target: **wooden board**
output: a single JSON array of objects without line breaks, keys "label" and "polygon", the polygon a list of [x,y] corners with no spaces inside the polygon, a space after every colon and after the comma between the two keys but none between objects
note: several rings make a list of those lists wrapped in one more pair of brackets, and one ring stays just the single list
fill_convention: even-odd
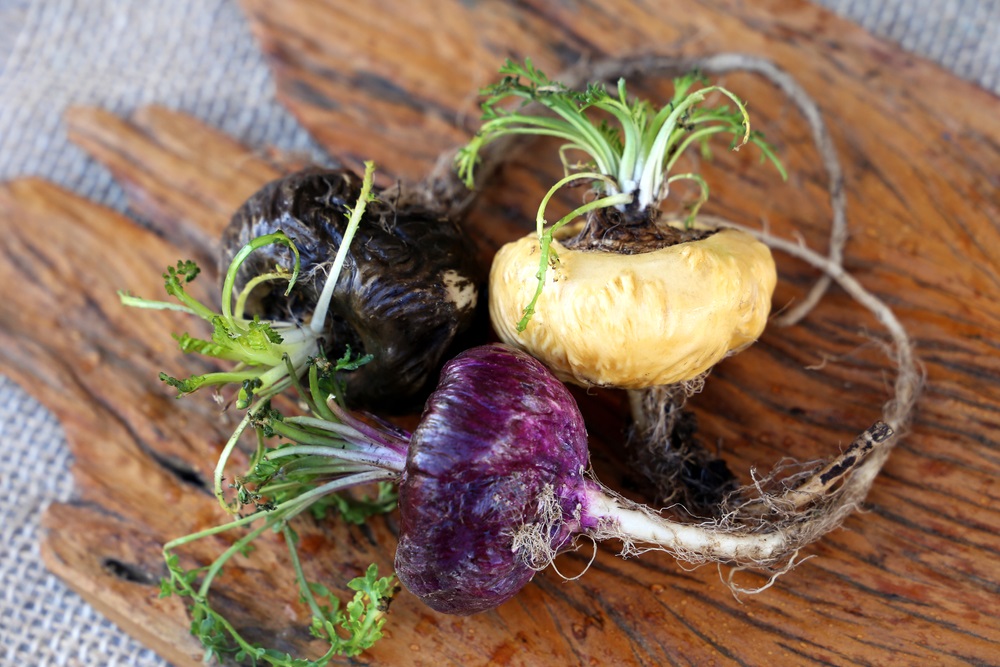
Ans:
[{"label": "wooden board", "polygon": [[[341,0],[243,1],[275,70],[282,99],[330,152],[349,163],[374,158],[385,176],[415,179],[427,174],[440,152],[461,142],[475,123],[475,90],[489,82],[504,56],[528,56],[553,73],[584,58],[647,52],[694,55],[738,49],[772,59],[794,76],[819,103],[845,167],[851,233],[846,264],[864,285],[890,302],[914,338],[928,377],[912,432],[899,444],[863,509],[804,555],[814,556],[759,596],[735,599],[712,566],[689,571],[661,553],[619,560],[615,544],[602,545],[588,573],[568,583],[551,569],[541,573],[514,600],[492,612],[462,619],[435,614],[404,591],[393,604],[386,638],[363,659],[377,664],[546,665],[587,664],[988,664],[996,661],[1000,583],[1000,461],[996,455],[1000,422],[1000,124],[996,99],[804,2],[531,3],[399,1],[365,11]],[[0,279],[15,286],[0,303],[0,359],[6,372],[56,412],[75,454],[76,498],[47,511],[43,549],[46,564],[110,618],[180,667],[200,662],[181,603],[156,598],[163,541],[223,519],[205,484],[233,420],[202,395],[177,403],[156,378],[160,370],[184,375],[202,366],[176,352],[169,334],[193,325],[174,313],[128,312],[117,303],[116,289],[157,296],[163,267],[184,256],[210,264],[216,235],[242,199],[295,161],[245,148],[180,114],[150,107],[125,120],[91,109],[76,109],[66,117],[73,138],[116,174],[148,228],[37,179],[0,185],[0,216],[4,235]],[[694,403],[704,433],[744,478],[790,454],[804,460],[830,454],[875,420],[893,374],[879,347],[880,325],[836,290],[800,327],[768,331],[756,347],[721,364]],[[724,83],[750,102],[754,122],[776,144],[791,174],[787,184],[757,164],[748,150],[700,165],[713,190],[712,211],[823,247],[830,213],[823,171],[803,120],[775,89],[750,75],[728,75]],[[218,582],[219,604],[251,638],[291,650],[308,649],[292,580],[280,572],[286,549],[273,539]],[[558,169],[542,144],[531,144],[491,184],[468,219],[481,260],[529,227],[536,203]],[[397,522],[392,514],[357,529],[331,522],[303,525],[309,573],[346,597],[345,583],[371,562],[390,569]],[[610,486],[642,495],[620,456],[623,398],[611,392],[577,393],[590,427],[595,471]],[[779,256],[778,307],[796,299],[816,275],[801,263]],[[591,557],[588,548],[557,560],[560,573],[576,575]],[[208,560],[226,543],[219,538],[185,551],[191,563]],[[649,95],[663,94],[662,77],[652,74],[642,83]],[[767,579],[743,572],[738,581],[754,587]],[[198,282],[205,295],[213,293],[211,277]]]}]

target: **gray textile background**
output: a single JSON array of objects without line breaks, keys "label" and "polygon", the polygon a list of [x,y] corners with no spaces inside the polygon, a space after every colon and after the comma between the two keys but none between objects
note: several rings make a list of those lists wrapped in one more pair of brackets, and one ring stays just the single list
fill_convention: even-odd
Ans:
[{"label": "gray textile background", "polygon": [[[105,170],[68,144],[60,118],[68,104],[92,104],[125,113],[145,103],[160,102],[189,112],[252,145],[272,144],[287,150],[320,154],[307,135],[275,101],[272,80],[234,0],[0,0],[0,180],[38,174],[114,208],[124,209],[124,197]],[[3,375],[0,367],[0,440],[4,445],[6,463],[0,473],[0,667],[45,666],[161,666],[167,663],[129,638],[72,593],[41,566],[37,543],[40,512],[49,503],[71,495],[70,459],[60,427],[42,407]],[[1000,0],[819,0],[822,4],[855,20],[868,29],[936,62],[1000,95]]]}]

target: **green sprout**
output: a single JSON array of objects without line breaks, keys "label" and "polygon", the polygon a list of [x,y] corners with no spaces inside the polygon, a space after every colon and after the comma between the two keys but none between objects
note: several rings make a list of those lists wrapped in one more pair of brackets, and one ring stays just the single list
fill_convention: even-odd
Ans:
[{"label": "green sprout", "polygon": [[[746,106],[735,94],[721,86],[711,85],[696,71],[674,79],[673,97],[659,109],[646,100],[629,99],[624,78],[619,80],[613,95],[603,84],[592,83],[580,91],[551,80],[526,58],[524,65],[508,60],[500,70],[501,81],[483,90],[483,125],[470,143],[457,153],[455,167],[468,187],[474,186],[474,174],[484,145],[506,135],[541,135],[565,140],[559,151],[566,175],[547,192],[539,207],[536,220],[540,251],[537,289],[516,329],[523,332],[533,314],[549,268],[559,260],[551,246],[555,231],[590,212],[613,207],[624,212],[628,207],[638,213],[656,209],[669,194],[670,185],[681,180],[693,181],[700,189],[700,197],[690,206],[685,225],[691,228],[701,206],[709,199],[709,187],[703,177],[694,173],[671,174],[681,156],[696,145],[705,156],[710,155],[708,140],[716,135],[730,135],[733,151],[750,142],[787,178],[784,168],[760,132],[751,131]],[[577,181],[590,181],[597,196],[550,225],[543,216],[550,199],[559,189]],[[713,93],[728,99],[732,105],[702,106]],[[547,108],[553,114],[541,115],[527,111],[531,103]],[[587,161],[572,164],[566,155],[573,152],[583,153]],[[523,100],[515,109],[500,105],[512,98]],[[607,122],[608,115],[617,122],[617,126]]]},{"label": "green sprout", "polygon": [[[164,273],[166,292],[178,300],[179,304],[145,299],[124,293],[119,294],[124,305],[140,308],[183,311],[203,318],[213,326],[211,340],[195,338],[186,333],[175,337],[183,351],[238,363],[235,369],[179,379],[161,373],[161,379],[177,389],[182,396],[205,386],[236,384],[240,386],[236,402],[238,409],[249,409],[255,397],[264,400],[284,390],[290,383],[289,359],[294,374],[301,374],[309,359],[318,355],[331,299],[351,242],[362,219],[368,202],[375,198],[372,192],[374,164],[367,162],[359,200],[348,212],[348,225],[310,322],[305,327],[296,322],[262,321],[258,317],[246,318],[244,310],[250,293],[263,282],[278,280],[288,280],[287,296],[297,280],[300,266],[299,253],[293,241],[281,231],[253,239],[235,255],[224,277],[221,306],[216,312],[190,295],[185,288],[201,271],[193,261],[180,261]],[[273,272],[258,275],[249,281],[238,295],[234,292],[238,271],[253,251],[272,244],[286,245],[294,254],[294,269],[290,276],[278,266]]]},{"label": "green sprout", "polygon": [[[737,150],[748,142],[756,145],[785,178],[785,170],[760,132],[751,131],[745,104],[733,93],[721,86],[709,85],[697,71],[674,79],[674,96],[659,110],[646,100],[629,100],[624,79],[619,80],[614,96],[603,85],[591,83],[584,90],[574,90],[550,79],[526,59],[523,65],[508,60],[500,70],[503,77],[499,82],[483,90],[483,125],[473,139],[456,157],[456,167],[461,178],[472,187],[480,150],[491,141],[509,134],[543,135],[566,140],[560,152],[566,171],[592,171],[604,176],[595,185],[605,197],[617,194],[633,195],[640,211],[655,206],[667,196],[669,175],[681,155],[695,144],[707,151],[707,140],[717,134],[732,134],[732,149]],[[734,106],[701,107],[713,92],[728,98]],[[589,161],[582,165],[570,165],[564,155],[569,151],[583,152]],[[549,109],[554,115],[538,115],[522,111],[531,103],[536,103]],[[519,97],[524,103],[516,109],[503,108],[499,103]],[[619,124],[615,128],[593,112],[609,113]],[[625,201],[616,199],[608,204],[624,209]]]},{"label": "green sprout", "polygon": [[[307,510],[318,519],[334,511],[350,523],[362,523],[371,516],[392,510],[396,504],[395,484],[402,477],[409,435],[391,430],[381,434],[345,410],[339,373],[355,370],[372,359],[372,355],[354,355],[349,348],[339,360],[327,360],[322,343],[329,306],[349,249],[372,194],[374,165],[367,162],[358,202],[347,211],[348,225],[309,323],[266,321],[244,314],[250,293],[265,281],[286,280],[289,295],[300,272],[299,254],[293,240],[280,231],[254,239],[237,253],[224,276],[221,307],[213,310],[192,296],[185,287],[201,273],[194,261],[180,261],[163,274],[166,292],[177,302],[155,301],[120,293],[121,302],[132,307],[186,312],[206,320],[212,327],[211,338],[175,335],[181,350],[236,364],[232,369],[179,379],[161,373],[161,379],[183,396],[206,386],[238,385],[235,405],[246,412],[224,447],[214,473],[214,491],[222,507],[234,514],[250,510],[225,524],[169,541],[163,549],[168,574],[161,582],[161,596],[177,595],[189,600],[192,633],[202,641],[206,660],[230,658],[242,663],[280,667],[322,667],[338,656],[357,656],[381,638],[388,605],[396,589],[394,575],[380,577],[374,564],[347,585],[356,594],[344,606],[324,585],[307,579],[298,554],[298,537],[289,522]],[[303,659],[249,642],[227,619],[212,607],[209,596],[213,580],[235,555],[249,556],[255,540],[268,531],[280,534],[287,544],[301,602],[311,610],[310,634],[329,643],[326,651],[318,659]],[[235,287],[237,273],[251,253],[270,244],[284,244],[295,256],[291,273],[279,268],[252,278],[237,295]],[[175,550],[201,538],[249,528],[208,566],[184,569]],[[225,468],[240,438],[250,429],[256,436],[257,445],[247,472],[228,486],[236,492],[233,504],[226,503],[223,486]],[[294,388],[309,415],[286,417],[272,407],[271,398]],[[346,496],[341,493],[364,485],[376,488],[374,496]],[[269,447],[266,440],[277,437],[291,441]]]},{"label": "green sprout", "polygon": [[[372,646],[381,638],[389,603],[395,591],[394,576],[379,577],[376,564],[370,565],[363,576],[352,579],[347,587],[356,592],[352,600],[342,607],[338,598],[323,585],[306,579],[295,549],[297,537],[287,525],[277,527],[268,522],[247,536],[254,538],[271,526],[281,533],[289,545],[302,601],[308,604],[312,613],[310,632],[314,637],[328,642],[328,647],[322,656],[314,660],[293,657],[289,654],[249,642],[229,621],[208,603],[206,583],[210,584],[217,571],[213,567],[185,570],[180,566],[178,556],[169,550],[180,545],[169,543],[164,550],[169,576],[161,581],[160,598],[174,595],[190,599],[191,633],[200,640],[205,652],[203,660],[222,659],[229,655],[239,663],[248,662],[253,665],[264,664],[280,667],[322,667],[338,656],[356,656]],[[238,542],[230,556],[246,546]]]},{"label": "green sprout", "polygon": [[[150,300],[123,293],[119,294],[122,303],[133,307],[162,310],[177,310],[198,316],[210,323],[213,329],[211,339],[200,339],[186,333],[175,337],[182,351],[237,363],[233,369],[179,379],[161,372],[160,379],[177,390],[180,397],[206,386],[237,385],[236,408],[248,411],[225,446],[215,471],[215,493],[224,507],[228,507],[222,485],[223,471],[235,446],[257,412],[269,399],[290,387],[305,371],[311,359],[323,356],[322,342],[328,310],[351,243],[369,202],[374,200],[373,185],[374,164],[366,161],[360,196],[355,206],[347,211],[348,223],[341,243],[309,323],[304,326],[296,322],[264,321],[257,317],[247,318],[244,311],[250,292],[265,281],[288,280],[288,295],[298,276],[300,264],[298,251],[293,241],[281,231],[253,239],[235,255],[225,275],[220,308],[216,311],[203,304],[188,293],[184,286],[195,279],[200,270],[193,261],[180,261],[164,273],[165,290],[180,303]],[[272,272],[259,275],[248,281],[239,294],[235,293],[236,276],[240,268],[253,251],[271,244],[281,244],[290,248],[294,256],[294,269],[290,275],[278,267]]]},{"label": "green sprout", "polygon": [[[395,488],[405,466],[409,435],[394,429],[376,430],[349,413],[342,404],[342,396],[329,393],[338,373],[358,367],[367,357],[356,357],[348,350],[341,359],[332,362],[321,356],[308,361],[302,379],[289,368],[289,378],[308,414],[300,416],[285,416],[266,401],[257,403],[246,413],[244,428],[252,428],[257,436],[258,448],[245,475],[237,476],[230,486],[236,493],[237,509],[250,512],[229,522],[170,541],[163,548],[168,574],[161,582],[161,596],[176,595],[188,599],[192,618],[191,630],[204,646],[206,660],[230,656],[239,661],[283,667],[322,667],[338,656],[356,656],[373,645],[381,636],[388,604],[396,589],[394,576],[379,577],[375,564],[347,585],[356,595],[345,606],[322,584],[307,580],[298,552],[298,539],[289,522],[307,511],[319,519],[334,510],[349,523],[359,524],[376,514],[392,511],[397,499]],[[255,541],[268,531],[283,535],[302,601],[311,610],[310,634],[329,643],[327,649],[318,659],[302,659],[249,642],[226,618],[213,608],[209,596],[212,582],[235,555],[248,555]],[[250,529],[207,566],[184,570],[175,550],[200,539],[243,528]],[[342,492],[364,486],[375,486],[375,496],[343,496]],[[274,447],[265,445],[272,437],[281,440]]]}]

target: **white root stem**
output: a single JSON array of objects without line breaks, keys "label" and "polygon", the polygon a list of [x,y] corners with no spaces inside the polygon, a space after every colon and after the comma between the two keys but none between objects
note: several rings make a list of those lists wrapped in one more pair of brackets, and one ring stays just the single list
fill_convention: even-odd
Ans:
[{"label": "white root stem", "polygon": [[646,507],[616,496],[606,490],[595,490],[590,495],[587,510],[589,515],[598,519],[598,528],[590,533],[597,539],[621,539],[625,544],[623,555],[635,554],[645,549],[636,548],[636,543],[647,544],[649,549],[661,549],[684,561],[695,563],[713,561],[742,564],[766,565],[783,558],[788,540],[784,532],[754,533],[749,531],[725,530],[717,523],[690,524],[666,519]]},{"label": "white root stem", "polygon": [[[799,486],[778,497],[755,500],[718,520],[694,524],[667,519],[643,505],[626,500],[598,485],[589,491],[587,515],[598,520],[598,528],[588,534],[597,539],[620,539],[625,545],[622,555],[633,555],[645,550],[663,550],[684,561],[697,564],[707,562],[727,563],[742,567],[772,568],[788,562],[804,546],[832,529],[853,509],[856,499],[852,496],[849,503],[831,502],[831,489],[861,467],[863,462],[889,444],[894,432],[883,422],[878,422],[858,438],[851,447]],[[806,510],[812,503],[820,503],[820,510]],[[875,477],[864,475],[862,481],[868,483]]]}]

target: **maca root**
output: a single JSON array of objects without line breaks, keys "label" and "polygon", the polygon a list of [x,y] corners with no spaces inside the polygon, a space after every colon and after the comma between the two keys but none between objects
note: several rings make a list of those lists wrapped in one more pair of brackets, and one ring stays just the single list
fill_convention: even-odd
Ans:
[{"label": "maca root", "polygon": [[[765,570],[777,577],[797,565],[799,550],[840,525],[844,519],[859,507],[895,444],[910,425],[924,378],[907,332],[887,305],[862,287],[843,267],[843,250],[847,236],[843,172],[834,146],[815,100],[789,75],[769,61],[742,54],[719,54],[701,58],[639,57],[585,63],[574,72],[582,80],[608,80],[638,72],[649,76],[671,71],[686,71],[695,66],[708,73],[752,72],[768,80],[792,101],[810,126],[818,154],[828,176],[832,220],[829,243],[825,258],[797,243],[743,228],[773,249],[803,260],[822,272],[819,279],[805,298],[771,322],[776,326],[792,326],[806,316],[819,301],[830,284],[835,283],[877,319],[890,335],[884,348],[897,372],[890,398],[883,404],[881,417],[838,454],[813,466],[794,465],[798,473],[780,465],[763,478],[755,476],[752,483],[729,493],[721,493],[728,482],[720,482],[715,490],[723,499],[714,507],[690,467],[701,468],[710,479],[715,457],[685,431],[683,404],[699,387],[664,387],[628,392],[635,424],[632,434],[633,456],[645,459],[651,481],[675,513],[704,517],[707,521],[689,524],[723,540],[749,535],[776,542],[775,548],[748,558],[713,559],[734,564],[734,572],[746,567]],[[660,547],[691,563],[711,561],[679,543]],[[701,216],[708,226],[742,228],[725,219]],[[681,484],[674,494],[665,492],[671,479]],[[631,549],[626,540],[623,554],[638,553],[642,548]],[[735,592],[746,592],[733,583],[731,575],[728,582]]]}]

